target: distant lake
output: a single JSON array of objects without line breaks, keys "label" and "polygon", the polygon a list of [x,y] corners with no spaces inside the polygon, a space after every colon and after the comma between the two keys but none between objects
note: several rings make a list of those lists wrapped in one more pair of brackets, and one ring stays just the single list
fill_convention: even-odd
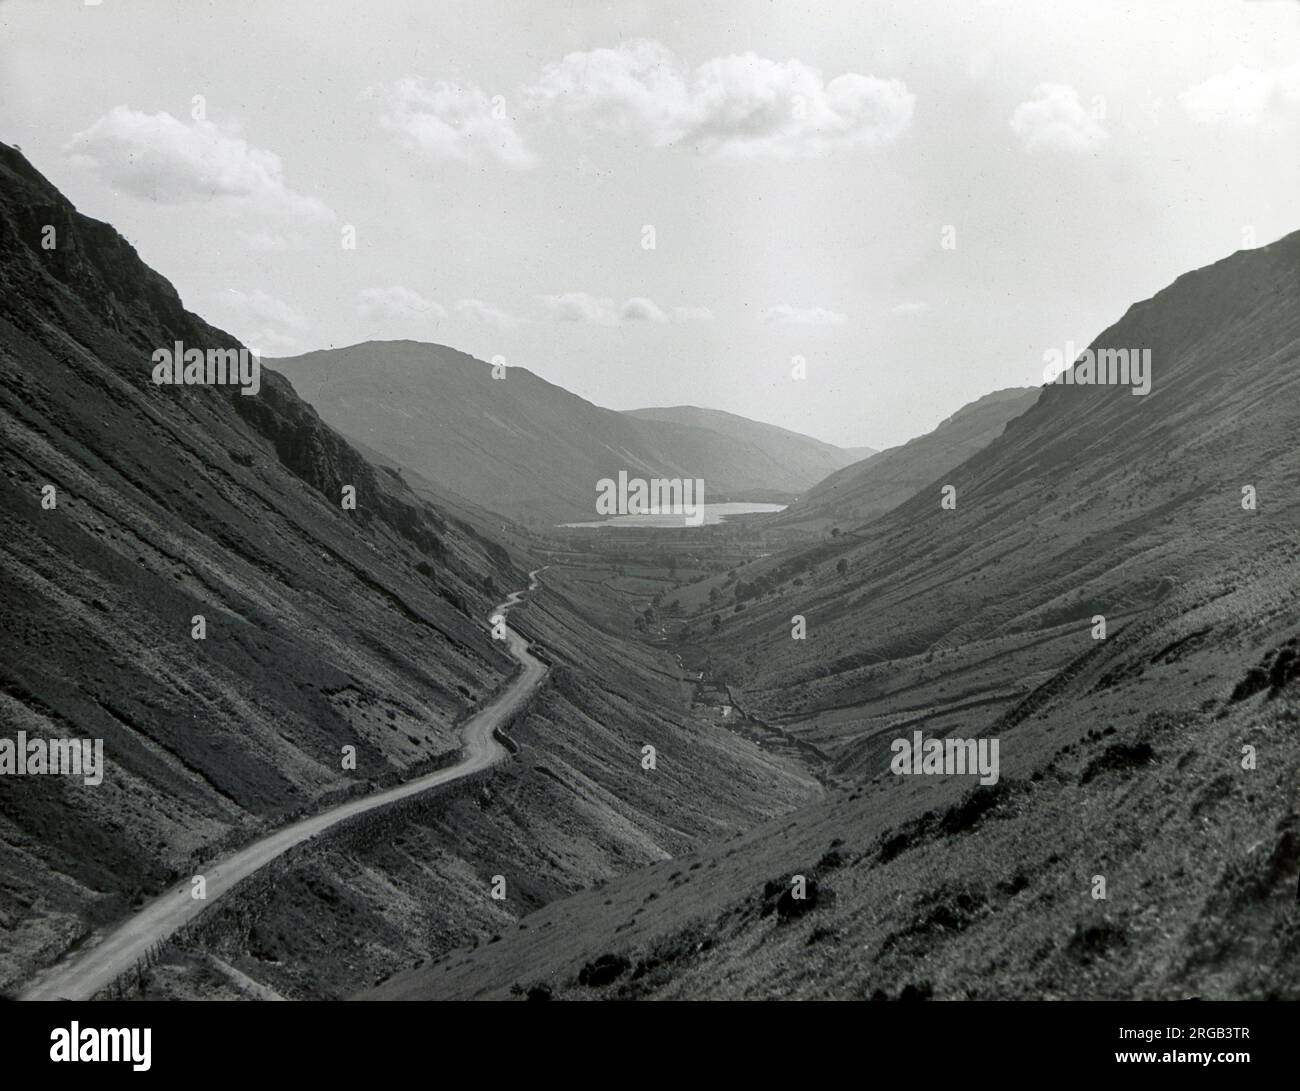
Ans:
[{"label": "distant lake", "polygon": [[[679,528],[690,525],[683,514],[638,514],[613,517],[597,521],[562,524],[566,528],[624,527],[628,528],[645,527]],[[713,525],[723,522],[730,516],[753,514],[769,514],[785,510],[785,504],[731,502],[727,503],[706,503],[702,505],[704,519],[699,525]]]}]

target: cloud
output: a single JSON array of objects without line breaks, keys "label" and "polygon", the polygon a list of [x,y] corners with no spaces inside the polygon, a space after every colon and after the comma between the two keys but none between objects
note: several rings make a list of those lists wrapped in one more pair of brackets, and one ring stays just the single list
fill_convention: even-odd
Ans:
[{"label": "cloud", "polygon": [[206,119],[183,122],[165,112],[150,115],[118,105],[73,137],[63,149],[75,163],[95,169],[107,183],[139,198],[169,204],[223,199],[235,207],[276,215],[287,214],[323,218],[333,215],[322,202],[293,191],[284,180],[281,161],[275,153],[252,146],[240,136],[234,126],[219,127]]},{"label": "cloud", "polygon": [[356,310],[363,318],[421,318],[441,322],[451,314],[466,322],[510,328],[524,324],[527,320],[485,301],[472,298],[461,299],[448,308],[437,301],[425,297],[418,292],[400,285],[384,287],[371,287],[358,292]]},{"label": "cloud", "polygon": [[1300,61],[1286,68],[1263,70],[1237,66],[1226,72],[1215,75],[1181,93],[1178,98],[1188,117],[1197,124],[1218,125],[1239,128],[1252,128],[1280,123],[1289,116],[1300,116]]},{"label": "cloud", "polygon": [[618,325],[619,313],[610,299],[599,299],[583,292],[570,292],[556,295],[547,295],[542,297],[543,306],[556,320],[604,325]]},{"label": "cloud", "polygon": [[892,313],[900,315],[916,315],[928,311],[930,307],[929,303],[922,301],[910,301],[898,303],[891,308]]},{"label": "cloud", "polygon": [[299,339],[291,335],[287,335],[270,327],[259,327],[240,339],[256,357],[292,355],[301,347]]},{"label": "cloud", "polygon": [[611,48],[572,53],[545,68],[537,83],[525,89],[525,100],[535,109],[562,114],[580,131],[602,131],[631,135],[658,147],[687,143],[708,154],[797,158],[824,156],[839,148],[880,146],[899,138],[911,125],[915,98],[903,82],[847,73],[825,82],[820,72],[795,59],[779,62],[748,53],[711,59],[692,71],[661,43],[640,39]]},{"label": "cloud", "polygon": [[485,159],[495,159],[509,167],[524,170],[535,165],[537,159],[525,145],[512,120],[506,116],[503,98],[492,99],[478,86],[437,81],[430,84],[417,76],[369,88],[366,95],[381,102],[380,123],[385,129],[397,133],[403,142],[433,160],[453,160],[470,163]]},{"label": "cloud", "polygon": [[643,297],[634,297],[626,301],[621,308],[620,315],[623,320],[630,321],[642,321],[667,322],[670,318],[661,308],[650,299]]},{"label": "cloud", "polygon": [[244,290],[228,289],[215,301],[214,314],[218,316],[230,316],[226,322],[255,355],[272,354],[289,354],[299,346],[299,335],[311,326],[308,317],[298,308],[260,289]]},{"label": "cloud", "polygon": [[301,310],[259,289],[254,289],[248,292],[228,288],[225,301],[228,306],[248,317],[274,323],[298,330],[305,330],[309,324],[307,317]]},{"label": "cloud", "polygon": [[598,298],[584,292],[571,292],[542,297],[543,308],[556,320],[611,326],[636,322],[664,323],[713,320],[713,312],[707,308],[679,306],[667,310],[647,297],[631,297],[620,305],[608,298]]},{"label": "cloud", "polygon": [[763,319],[767,322],[780,325],[823,326],[836,326],[845,324],[848,317],[844,314],[820,307],[799,307],[783,304],[768,308],[763,314]]},{"label": "cloud", "polygon": [[1017,106],[1010,120],[1011,129],[1021,138],[1026,150],[1033,152],[1041,148],[1075,154],[1084,154],[1097,150],[1108,138],[1108,133],[1099,119],[1081,105],[1077,91],[1071,85],[1044,83],[1037,86],[1031,99]]},{"label": "cloud", "polygon": [[424,317],[440,320],[446,317],[447,312],[441,305],[425,298],[417,292],[399,285],[385,287],[373,287],[361,290],[358,294],[356,310],[363,318]]},{"label": "cloud", "polygon": [[523,324],[525,320],[484,301],[476,299],[464,299],[457,302],[453,308],[457,316],[472,322],[510,328]]}]

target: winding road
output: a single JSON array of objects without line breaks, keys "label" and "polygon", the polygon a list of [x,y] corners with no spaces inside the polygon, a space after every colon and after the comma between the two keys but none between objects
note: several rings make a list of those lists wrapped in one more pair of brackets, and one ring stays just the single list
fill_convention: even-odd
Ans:
[{"label": "winding road", "polygon": [[[190,881],[168,890],[92,944],[46,970],[31,983],[20,999],[89,999],[145,957],[150,948],[174,934],[238,884],[293,847],[350,818],[479,772],[504,759],[508,754],[493,733],[509,719],[546,676],[547,667],[530,653],[528,640],[507,626],[504,637],[509,653],[523,666],[521,672],[463,727],[463,756],[458,763],[394,787],[332,807],[281,829],[217,861],[202,872],[206,881],[206,899],[192,899]],[[528,590],[515,592],[493,610],[492,617],[504,616],[529,592],[539,587],[540,568],[531,572]]]}]

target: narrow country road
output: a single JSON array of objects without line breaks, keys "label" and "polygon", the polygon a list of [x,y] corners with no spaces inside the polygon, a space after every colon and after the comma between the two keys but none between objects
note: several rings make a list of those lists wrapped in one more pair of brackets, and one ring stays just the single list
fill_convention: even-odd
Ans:
[{"label": "narrow country road", "polygon": [[[505,639],[509,653],[524,667],[505,689],[463,726],[463,758],[456,764],[394,787],[339,805],[285,827],[216,862],[202,872],[206,880],[206,899],[191,898],[191,884],[188,880],[156,898],[91,945],[45,971],[32,982],[20,999],[89,999],[135,965],[155,943],[165,940],[245,879],[293,847],[356,815],[401,800],[485,769],[503,759],[508,753],[494,737],[495,728],[501,727],[543,680],[547,668],[530,653],[527,639],[506,626]],[[494,609],[492,616],[505,615],[528,591],[516,591]],[[539,568],[530,573],[529,592],[538,587]]]}]

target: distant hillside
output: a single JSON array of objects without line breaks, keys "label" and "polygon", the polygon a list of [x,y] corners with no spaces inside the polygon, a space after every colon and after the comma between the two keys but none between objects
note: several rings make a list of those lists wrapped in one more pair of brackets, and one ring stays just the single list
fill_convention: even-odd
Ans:
[{"label": "distant hillside", "polygon": [[[697,647],[682,649],[684,663],[727,691],[740,717],[802,741],[838,783],[827,799],[693,855],[664,862],[542,909],[501,940],[398,974],[368,995],[387,998],[486,997],[544,988],[554,998],[1300,999],[1296,939],[1300,686],[1300,233],[1183,276],[1099,335],[1093,347],[1151,348],[1153,389],[1142,398],[1123,387],[1050,385],[988,445],[945,475],[957,505],[944,510],[937,482],[851,535],[745,566],[694,623]],[[897,776],[889,768],[891,741],[914,733],[1000,742],[997,785],[959,775]],[[806,640],[791,640],[792,615],[806,619]],[[804,899],[792,895],[793,877],[803,876]]]},{"label": "distant hillside", "polygon": [[519,367],[507,369],[504,379],[493,379],[491,365],[448,347],[407,341],[369,343],[272,361],[330,424],[436,485],[480,506],[533,526],[594,519],[598,480],[626,471],[632,476],[703,478],[706,500],[784,498],[800,493],[849,460],[818,441],[725,414],[707,414],[712,425],[645,417],[601,408]]},{"label": "distant hillside", "polygon": [[[721,627],[713,650],[761,713],[811,731],[837,751],[887,728],[899,707],[925,708],[932,726],[970,726],[973,709],[986,718],[1091,645],[1088,620],[1096,613],[1114,620],[1138,615],[1190,580],[1221,574],[1240,558],[1292,541],[1300,518],[1300,454],[1294,441],[1300,373],[1300,237],[1299,233],[1182,276],[1151,299],[1136,303],[1092,345],[1151,349],[1152,392],[1135,397],[1127,386],[1046,385],[1028,410],[1011,418],[993,442],[860,530],[809,551],[773,556],[737,573],[746,609],[734,614],[724,591]],[[801,612],[818,634],[801,643],[789,640],[789,617]],[[1242,510],[1242,489],[1249,485],[1259,498],[1257,511]],[[941,485],[955,488],[955,510],[941,508]],[[888,453],[864,464],[863,479],[870,477]]]},{"label": "distant hillside", "polygon": [[867,447],[844,449],[799,433],[723,411],[689,406],[636,409],[624,412],[639,419],[658,421],[706,429],[745,445],[767,460],[762,470],[776,480],[786,477],[792,481],[818,482],[834,472],[876,453],[875,449]]},{"label": "distant hillside", "polygon": [[[0,776],[0,995],[228,850],[340,796],[396,781],[453,757],[463,718],[492,697],[513,667],[486,625],[492,603],[527,579],[497,534],[522,561],[529,536],[411,474],[368,461],[268,367],[254,397],[227,387],[153,385],[150,356],[159,346],[228,347],[239,343],[185,309],[175,290],[109,226],[83,216],[14,149],[0,145],[0,509],[0,737],[103,739],[104,779],[95,787],[65,776]],[[508,727],[514,758],[468,785],[427,795],[312,841],[207,909],[198,929],[149,972],[146,996],[241,997],[244,988],[208,963],[209,949],[286,996],[341,996],[435,951],[510,927],[517,915],[565,893],[750,825],[819,792],[807,773],[727,732],[702,733],[682,709],[675,665],[667,653],[588,625],[569,606],[608,610],[607,595],[579,583],[556,592],[543,585],[511,618],[543,646],[553,671],[531,706]],[[652,779],[639,765],[647,741],[673,759]],[[510,898],[499,902],[483,895],[494,873],[509,876]],[[341,507],[343,485],[356,488],[356,510]],[[195,614],[205,616],[205,640],[192,639]],[[57,248],[44,250],[45,224],[56,228]],[[356,770],[343,768],[344,746],[355,746]],[[55,487],[55,506],[41,506],[46,485]]]},{"label": "distant hillside", "polygon": [[[457,724],[514,669],[483,624],[497,593],[525,579],[503,549],[417,498],[393,473],[373,468],[269,369],[254,397],[225,386],[154,386],[150,356],[158,347],[225,348],[239,343],[184,309],[174,289],[109,226],[81,215],[14,149],[0,145],[0,496],[8,527],[0,542],[0,726],[2,733],[102,739],[107,772],[94,790],[64,777],[4,777],[0,793],[0,986],[29,961],[86,935],[89,919],[110,919],[223,844],[336,793],[399,773],[458,749]],[[341,767],[343,745],[356,746],[356,772]],[[345,484],[356,488],[356,510],[341,507]],[[56,248],[41,247],[46,224],[55,227]],[[192,639],[195,615],[203,615],[205,639]]]},{"label": "distant hillside", "polygon": [[828,526],[834,524],[846,529],[880,516],[908,499],[994,440],[1010,421],[1032,406],[1040,394],[1039,388],[1001,390],[991,393],[965,406],[925,435],[841,469],[818,483],[806,495],[770,521],[770,526]]}]

